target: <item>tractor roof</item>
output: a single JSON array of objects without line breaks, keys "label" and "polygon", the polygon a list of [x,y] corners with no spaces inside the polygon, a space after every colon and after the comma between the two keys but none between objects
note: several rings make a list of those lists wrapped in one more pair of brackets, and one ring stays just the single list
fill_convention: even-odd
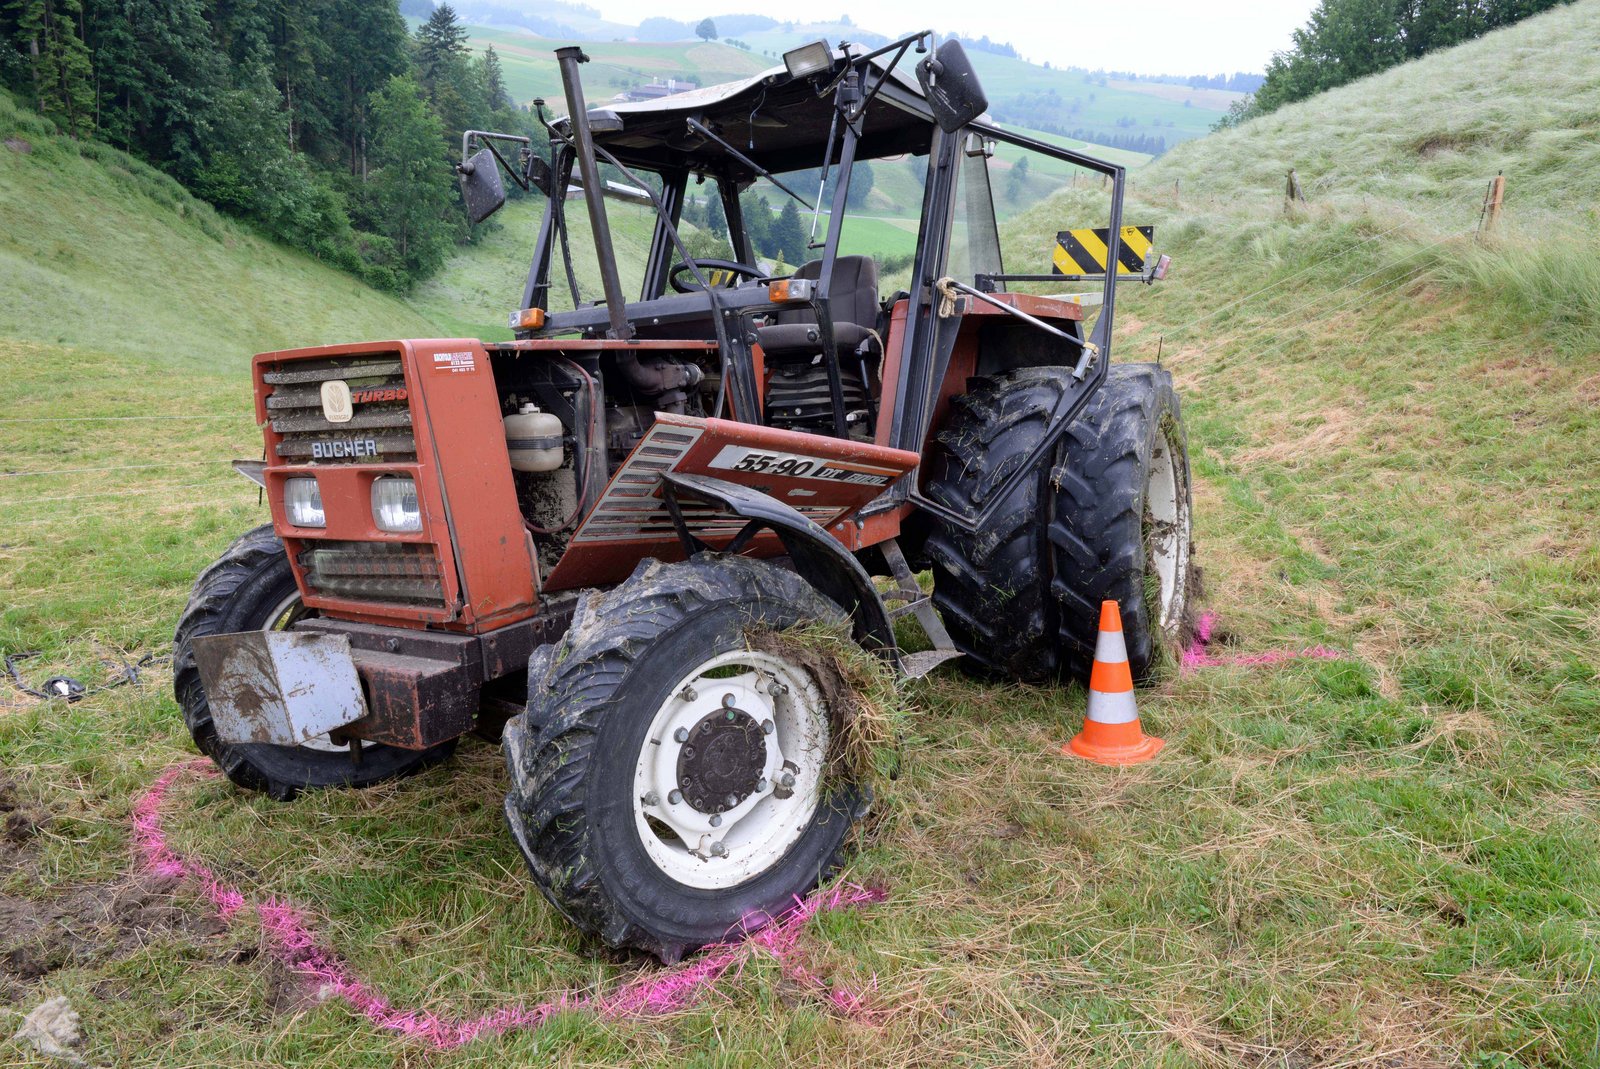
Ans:
[{"label": "tractor roof", "polygon": [[[622,122],[621,130],[594,130],[594,140],[625,163],[655,170],[683,167],[702,173],[730,170],[736,175],[746,170],[715,142],[688,130],[687,119],[696,119],[765,168],[776,173],[821,166],[833,119],[833,93],[819,96],[819,88],[832,82],[825,77],[792,78],[782,65],[755,76],[653,100],[607,105],[591,111],[591,115],[613,114]],[[931,112],[914,77],[903,71],[908,59],[893,71],[866,113],[856,159],[869,159],[928,152],[934,127]],[[870,89],[884,70],[880,59],[869,60],[865,88]],[[835,49],[835,73],[842,70],[845,53]]]}]

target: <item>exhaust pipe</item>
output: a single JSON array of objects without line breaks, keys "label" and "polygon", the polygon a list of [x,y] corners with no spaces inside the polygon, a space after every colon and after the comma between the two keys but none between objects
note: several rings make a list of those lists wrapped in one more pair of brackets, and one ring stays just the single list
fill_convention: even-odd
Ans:
[{"label": "exhaust pipe", "polygon": [[598,169],[578,66],[590,59],[579,46],[566,46],[556,51],[568,109],[568,118],[591,224],[610,326],[607,337],[626,341],[634,335],[626,318],[625,303],[604,203],[604,192]]}]

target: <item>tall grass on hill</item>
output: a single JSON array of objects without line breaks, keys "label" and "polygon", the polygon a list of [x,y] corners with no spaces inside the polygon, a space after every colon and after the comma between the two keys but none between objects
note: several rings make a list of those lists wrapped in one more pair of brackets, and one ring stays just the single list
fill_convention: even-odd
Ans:
[{"label": "tall grass on hill", "polygon": [[1184,207],[1238,201],[1262,203],[1283,190],[1285,172],[1295,167],[1312,203],[1354,205],[1366,200],[1401,204],[1438,229],[1455,229],[1465,204],[1475,207],[1489,178],[1503,171],[1507,177],[1506,221],[1526,226],[1528,238],[1542,238],[1559,229],[1593,234],[1600,226],[1595,190],[1600,188],[1600,3],[1589,0],[1542,14],[1459,47],[1439,52],[1175,149],[1136,176],[1140,189],[1169,189],[1181,177]]}]

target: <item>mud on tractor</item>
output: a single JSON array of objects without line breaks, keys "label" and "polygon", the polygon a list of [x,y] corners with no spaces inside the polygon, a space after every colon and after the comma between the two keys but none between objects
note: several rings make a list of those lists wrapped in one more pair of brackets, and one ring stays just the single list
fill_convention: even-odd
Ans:
[{"label": "mud on tractor", "polygon": [[[587,108],[577,47],[558,50],[568,113],[552,123],[548,160],[504,135],[467,131],[460,170],[468,212],[479,221],[505,201],[503,174],[544,198],[542,221],[509,342],[409,339],[260,353],[252,365],[266,460],[235,465],[264,488],[273,523],[246,533],[200,576],[176,632],[176,694],[196,743],[237,784],[286,801],[308,788],[363,787],[441,762],[467,732],[502,741],[509,774],[505,818],[539,888],[566,917],[606,941],[672,959],[780,913],[833,870],[870,794],[832,754],[840,729],[814,662],[770,637],[800,626],[833,626],[910,676],[953,657],[968,671],[1019,681],[1086,676],[1101,599],[1120,602],[1134,675],[1148,676],[1182,624],[1189,584],[1189,476],[1179,404],[1165,370],[1110,361],[1117,286],[1163,273],[1129,248],[1139,232],[1122,228],[1123,168],[986,122],[984,94],[959,43],[917,33],[877,50],[809,44],[760,76],[651,101]],[[990,188],[1000,145],[1101,174],[1111,196],[1096,273],[1006,274]],[[883,294],[873,258],[840,254],[852,168],[870,159],[925,159],[920,227],[907,290]],[[812,211],[815,257],[780,278],[752,247],[739,193],[763,181]],[[693,257],[679,228],[693,190],[720,199],[734,256]],[[612,197],[649,206],[654,234],[643,262],[618,263],[607,214]],[[1017,281],[1088,281],[1091,290],[1070,300],[1007,291]],[[905,614],[919,621],[933,649],[902,653],[893,624]],[[814,197],[793,190],[795,171],[825,176]]]}]

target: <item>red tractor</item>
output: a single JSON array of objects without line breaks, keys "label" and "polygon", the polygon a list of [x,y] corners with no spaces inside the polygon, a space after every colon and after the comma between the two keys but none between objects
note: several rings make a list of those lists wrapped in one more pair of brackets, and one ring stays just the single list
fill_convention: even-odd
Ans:
[{"label": "red tractor", "polygon": [[[953,656],[969,671],[1021,681],[1086,676],[1102,598],[1120,602],[1134,675],[1147,677],[1183,621],[1190,579],[1190,479],[1177,396],[1158,366],[1110,363],[1117,282],[1156,278],[1146,231],[1122,227],[1123,168],[984,122],[985,97],[957,41],[929,50],[926,32],[873,51],[815,43],[762,76],[651,101],[588,110],[579,84],[580,49],[559,49],[568,116],[552,123],[548,161],[507,136],[467,131],[461,173],[468,210],[479,221],[505,201],[502,170],[546,201],[512,342],[406,339],[263,353],[252,364],[266,460],[236,465],[264,488],[273,523],[245,534],[200,576],[176,632],[176,694],[196,743],[237,784],[286,801],[307,788],[362,787],[443,761],[467,732],[502,739],[509,775],[505,817],[538,886],[567,918],[606,941],[673,959],[778,914],[830,873],[869,796],[837,760],[836,682],[773,637],[804,624],[848,628],[858,643],[914,676]],[[1111,192],[1107,227],[1078,233],[1109,271],[1007,275],[990,191],[1000,145],[1103,174]],[[864,160],[926,159],[919,236],[907,290],[880,294],[876,261],[839,252],[852,169]],[[824,230],[814,258],[781,278],[757,257],[738,194],[758,182],[802,200]],[[719,199],[734,254],[717,260],[691,255],[680,230],[692,187]],[[650,207],[649,254],[618,264],[606,199]],[[1093,279],[1097,291],[1068,300],[1006,291],[1007,282]],[[903,655],[892,624],[914,614],[934,649]],[[820,169],[832,209],[792,191],[796,173]],[[918,588],[917,569],[933,571],[931,599]],[[587,219],[568,220],[568,205],[581,196]]]}]

